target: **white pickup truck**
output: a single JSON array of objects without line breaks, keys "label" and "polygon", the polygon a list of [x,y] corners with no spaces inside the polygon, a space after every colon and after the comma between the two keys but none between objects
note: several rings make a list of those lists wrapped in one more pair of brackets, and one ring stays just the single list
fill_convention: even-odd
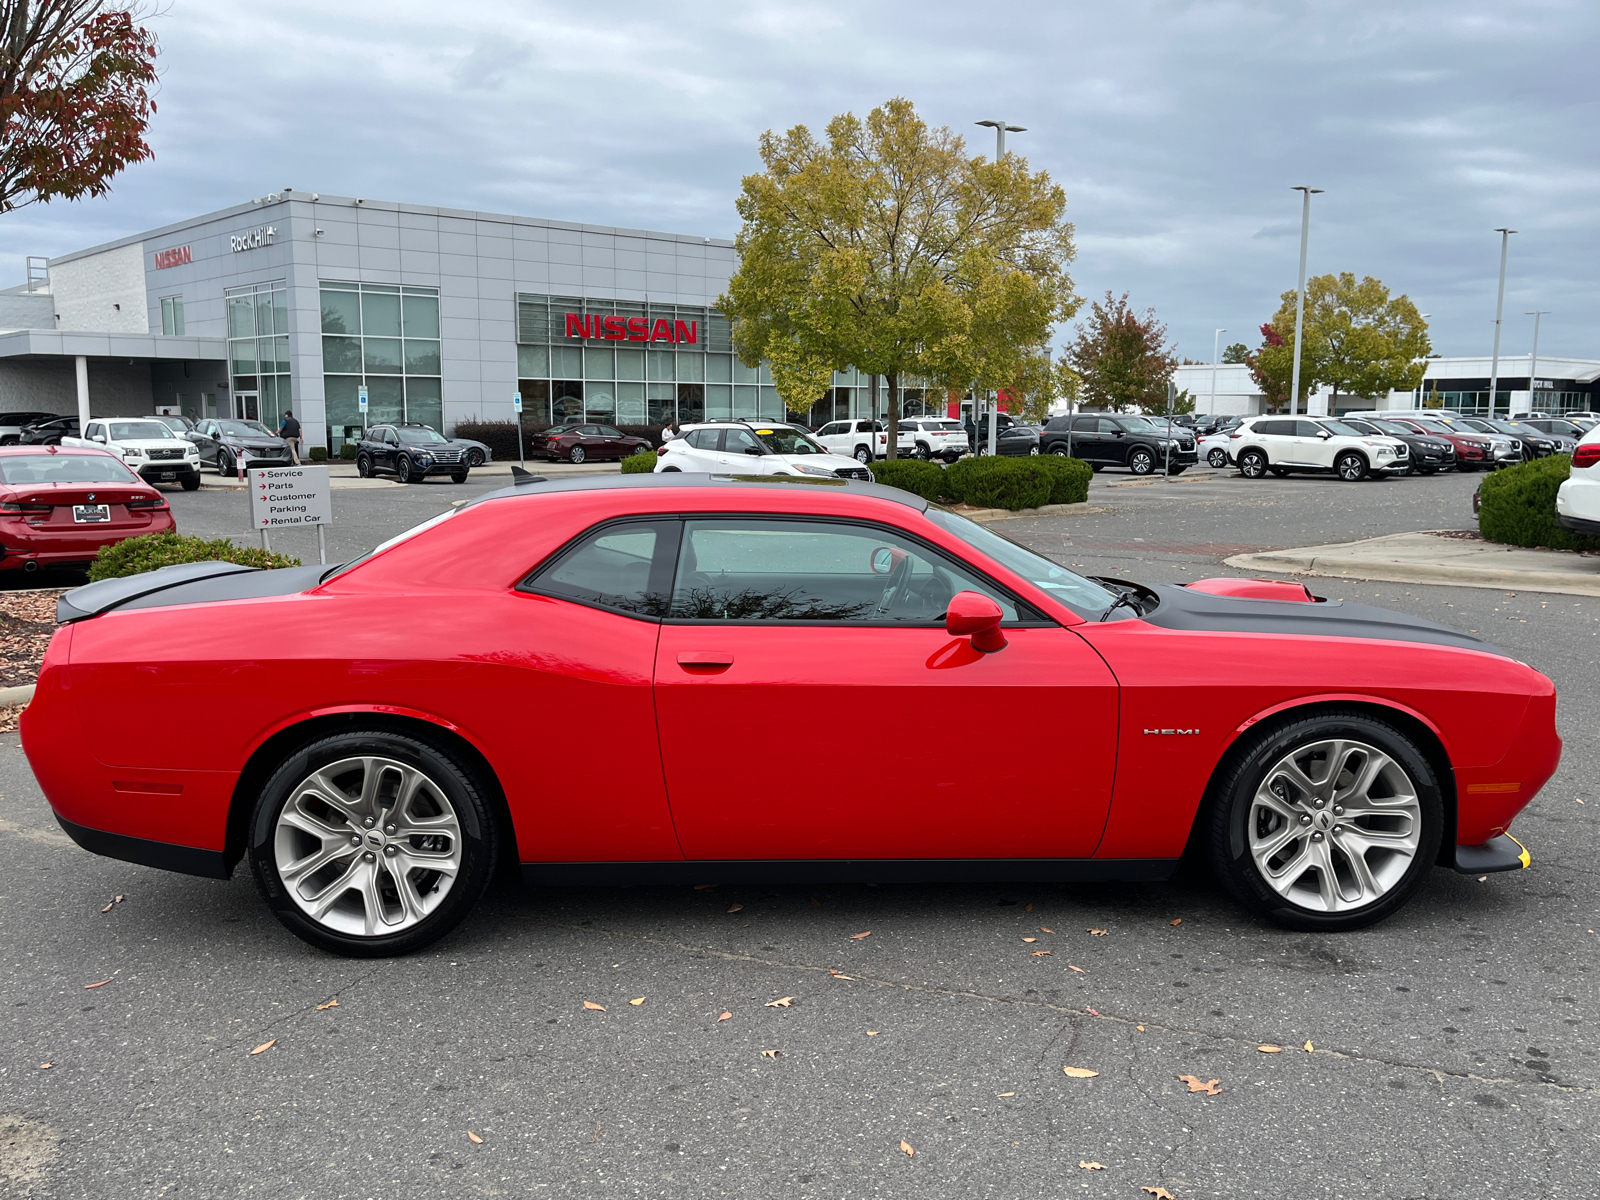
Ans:
[{"label": "white pickup truck", "polygon": [[153,418],[93,418],[85,425],[81,437],[63,436],[62,445],[102,449],[117,455],[146,482],[152,484],[178,482],[187,491],[197,490],[200,486],[199,448],[192,442],[178,436],[166,424]]}]

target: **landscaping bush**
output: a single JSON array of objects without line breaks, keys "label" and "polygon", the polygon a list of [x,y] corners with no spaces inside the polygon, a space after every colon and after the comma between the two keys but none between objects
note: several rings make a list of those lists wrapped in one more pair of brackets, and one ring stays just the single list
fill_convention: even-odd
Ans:
[{"label": "landscaping bush", "polygon": [[347,441],[341,444],[339,452],[339,456],[341,460],[352,461],[358,456],[357,442]]},{"label": "landscaping bush", "polygon": [[300,566],[300,559],[252,547],[242,548],[225,539],[209,540],[168,532],[131,538],[100,549],[90,568],[90,582],[138,574],[176,564],[207,561],[224,561],[253,567],[268,568]]},{"label": "landscaping bush", "polygon": [[949,490],[946,479],[946,470],[935,464],[915,459],[898,459],[894,461],[875,461],[869,466],[875,482],[909,491],[931,502],[938,502],[947,495]]},{"label": "landscaping bush", "polygon": [[1051,479],[1050,503],[1055,505],[1086,502],[1089,482],[1094,473],[1088,463],[1075,458],[1050,454],[1030,460],[1045,470]]},{"label": "landscaping bush", "polygon": [[1600,538],[1568,531],[1557,524],[1555,504],[1557,490],[1570,474],[1570,455],[1554,455],[1489,474],[1482,482],[1479,517],[1480,533],[1485,539],[1517,546],[1580,550],[1600,549]]},{"label": "landscaping bush", "polygon": [[621,460],[621,473],[649,473],[654,471],[657,458],[656,452],[646,452],[648,453],[629,455]]},{"label": "landscaping bush", "polygon": [[976,507],[1000,508],[1012,511],[1038,507],[1050,501],[1056,476],[1052,468],[1040,466],[1043,457],[1007,458],[985,456],[963,458],[946,469],[947,492],[960,502]]},{"label": "landscaping bush", "polygon": [[327,447],[318,445],[310,447],[309,452],[309,457],[312,462],[325,462],[329,458]]}]

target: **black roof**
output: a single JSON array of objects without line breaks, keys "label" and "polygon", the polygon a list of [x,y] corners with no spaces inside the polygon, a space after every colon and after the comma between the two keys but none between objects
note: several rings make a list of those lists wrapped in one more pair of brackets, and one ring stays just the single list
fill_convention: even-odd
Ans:
[{"label": "black roof", "polygon": [[526,481],[482,495],[464,503],[462,509],[491,500],[582,491],[628,488],[701,488],[709,486],[792,487],[834,489],[850,494],[868,496],[901,504],[921,512],[928,508],[928,500],[902,489],[857,480],[804,476],[757,475],[718,475],[696,472],[662,472],[619,475],[591,475],[560,479],[532,476]]}]

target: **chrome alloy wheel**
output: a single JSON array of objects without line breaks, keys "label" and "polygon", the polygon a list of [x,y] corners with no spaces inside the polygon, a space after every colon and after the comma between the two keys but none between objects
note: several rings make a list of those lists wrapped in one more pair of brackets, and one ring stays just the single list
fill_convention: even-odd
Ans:
[{"label": "chrome alloy wheel", "polygon": [[303,913],[318,924],[345,935],[370,937],[394,934],[417,924],[438,908],[454,884],[462,862],[462,835],[456,811],[439,787],[422,770],[388,757],[353,757],[330,763],[305,778],[291,792],[278,817],[273,840],[274,863],[286,893]]},{"label": "chrome alloy wheel", "polygon": [[1303,909],[1334,913],[1366,907],[1384,896],[1402,880],[1417,854],[1422,826],[1422,810],[1415,783],[1397,761],[1368,743],[1343,739],[1312,742],[1291,751],[1266,773],[1252,800],[1247,827],[1250,852],[1262,879],[1282,898]]}]

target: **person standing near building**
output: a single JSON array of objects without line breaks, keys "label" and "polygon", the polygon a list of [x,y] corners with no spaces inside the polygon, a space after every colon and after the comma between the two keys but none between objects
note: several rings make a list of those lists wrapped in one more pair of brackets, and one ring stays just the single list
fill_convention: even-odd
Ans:
[{"label": "person standing near building", "polygon": [[301,437],[301,427],[299,421],[292,415],[292,410],[286,409],[281,419],[278,435],[287,443],[294,465],[301,465],[298,453]]}]

